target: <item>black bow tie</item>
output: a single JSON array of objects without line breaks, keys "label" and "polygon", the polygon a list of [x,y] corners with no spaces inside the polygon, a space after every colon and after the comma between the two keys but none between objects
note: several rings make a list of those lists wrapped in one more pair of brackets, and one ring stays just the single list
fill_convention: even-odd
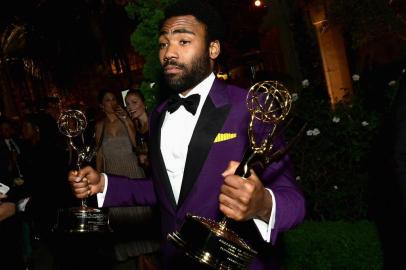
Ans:
[{"label": "black bow tie", "polygon": [[186,98],[182,98],[177,95],[172,96],[169,100],[168,103],[167,111],[171,113],[175,111],[182,105],[184,106],[186,110],[190,112],[191,114],[195,115],[197,109],[199,104],[200,99],[200,95],[198,94],[195,94],[191,95]]}]

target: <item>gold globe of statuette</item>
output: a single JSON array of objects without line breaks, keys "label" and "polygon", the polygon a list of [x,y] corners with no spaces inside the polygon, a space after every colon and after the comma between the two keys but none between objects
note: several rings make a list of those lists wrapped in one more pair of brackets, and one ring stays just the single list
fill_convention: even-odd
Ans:
[{"label": "gold globe of statuette", "polygon": [[70,138],[80,136],[87,126],[87,122],[86,117],[83,112],[82,112],[78,110],[68,110],[64,112],[63,112],[59,118],[58,121],[58,127],[61,133]]},{"label": "gold globe of statuette", "polygon": [[275,124],[275,125],[284,120],[288,115],[291,109],[292,99],[288,89],[281,83],[277,81],[263,81],[255,84],[250,88],[247,97],[247,107],[251,115],[257,119],[263,122],[270,122]]}]

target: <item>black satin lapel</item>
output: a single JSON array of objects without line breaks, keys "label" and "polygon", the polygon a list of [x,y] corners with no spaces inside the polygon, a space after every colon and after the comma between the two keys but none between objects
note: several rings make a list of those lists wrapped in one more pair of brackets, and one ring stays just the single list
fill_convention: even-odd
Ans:
[{"label": "black satin lapel", "polygon": [[201,115],[204,116],[199,118],[192,136],[189,146],[181,190],[178,203],[178,208],[179,208],[192,188],[201,170],[216,136],[221,129],[231,107],[228,105],[216,108],[210,98],[207,98],[202,110]]},{"label": "black satin lapel", "polygon": [[161,129],[165,116],[166,112],[164,109],[163,112],[155,114],[150,122],[155,124],[150,126],[153,127],[151,131],[150,150],[150,155],[151,163],[154,164],[152,167],[155,173],[164,187],[170,202],[173,208],[176,208],[176,203],[170,182],[167,174],[165,165],[160,148],[161,134]]}]

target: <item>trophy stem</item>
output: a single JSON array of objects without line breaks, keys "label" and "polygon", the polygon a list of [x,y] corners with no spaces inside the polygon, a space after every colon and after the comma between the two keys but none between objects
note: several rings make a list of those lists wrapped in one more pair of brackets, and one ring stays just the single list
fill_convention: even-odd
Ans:
[{"label": "trophy stem", "polygon": [[86,199],[82,199],[81,202],[81,204],[82,208],[86,208],[87,207],[87,203]]},{"label": "trophy stem", "polygon": [[[245,179],[249,177],[250,175],[250,170],[249,172],[250,167],[249,165],[251,161],[255,156],[256,153],[249,148],[246,151],[241,162],[236,170],[235,174]],[[229,220],[225,215],[219,223],[219,228],[221,231],[225,231],[227,229],[227,225]]]},{"label": "trophy stem", "polygon": [[235,172],[235,175],[237,175],[243,178],[247,178],[251,175],[250,170],[250,163],[255,156],[257,154],[251,149],[247,149],[245,153],[241,162],[237,168]]}]

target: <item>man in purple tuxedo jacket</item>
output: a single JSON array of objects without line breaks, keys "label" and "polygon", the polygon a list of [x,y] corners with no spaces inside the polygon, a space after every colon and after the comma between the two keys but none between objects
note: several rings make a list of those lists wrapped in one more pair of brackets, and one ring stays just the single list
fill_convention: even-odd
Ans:
[{"label": "man in purple tuxedo jacket", "polygon": [[[256,169],[246,180],[233,174],[246,149],[249,145],[247,131],[250,119],[245,102],[247,91],[224,83],[216,79],[213,73],[214,62],[220,53],[221,21],[217,13],[210,7],[198,1],[188,0],[179,2],[167,10],[161,28],[159,40],[159,57],[168,86],[178,93],[173,97],[159,105],[150,117],[150,158],[152,173],[151,179],[128,179],[124,177],[100,173],[89,167],[70,173],[69,180],[77,197],[82,198],[97,194],[99,206],[106,207],[140,205],[158,205],[160,209],[162,237],[162,269],[201,269],[204,265],[195,265],[170,243],[166,240],[167,234],[179,230],[187,213],[217,220],[224,215],[238,222],[236,228],[241,236],[252,244],[259,253],[250,266],[250,269],[275,269],[275,259],[271,247],[275,242],[279,233],[295,226],[303,220],[305,212],[305,204],[303,196],[295,182],[291,164],[288,156],[264,169]],[[283,138],[276,138],[274,144],[275,148],[283,147]]]}]

